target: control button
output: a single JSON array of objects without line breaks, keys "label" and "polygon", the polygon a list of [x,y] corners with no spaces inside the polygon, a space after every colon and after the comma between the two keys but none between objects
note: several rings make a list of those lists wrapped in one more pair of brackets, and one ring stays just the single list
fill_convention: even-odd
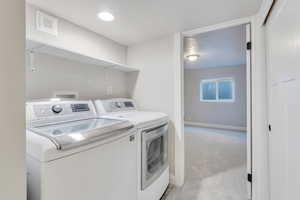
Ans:
[{"label": "control button", "polygon": [[127,107],[130,108],[128,107],[133,108],[134,107],[133,103],[129,101],[125,101],[127,102],[124,102],[125,107]]},{"label": "control button", "polygon": [[121,108],[122,107],[122,103],[120,102],[115,102],[115,106],[118,108]]},{"label": "control button", "polygon": [[52,111],[57,114],[61,112],[62,112],[63,108],[59,105],[53,105],[52,107]]},{"label": "control button", "polygon": [[87,104],[71,104],[72,113],[73,112],[81,112],[90,111],[89,105]]}]

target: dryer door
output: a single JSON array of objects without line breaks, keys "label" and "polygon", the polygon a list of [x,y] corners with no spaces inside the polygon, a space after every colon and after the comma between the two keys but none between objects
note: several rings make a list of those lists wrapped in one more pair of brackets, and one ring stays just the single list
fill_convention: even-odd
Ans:
[{"label": "dryer door", "polygon": [[142,190],[146,189],[153,182],[157,179],[168,166],[168,123],[151,129],[146,130],[142,132]]}]

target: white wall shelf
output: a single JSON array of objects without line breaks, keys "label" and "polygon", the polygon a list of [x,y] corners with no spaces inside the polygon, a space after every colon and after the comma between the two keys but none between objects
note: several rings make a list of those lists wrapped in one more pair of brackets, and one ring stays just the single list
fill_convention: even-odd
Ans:
[{"label": "white wall shelf", "polygon": [[28,39],[26,41],[26,50],[38,53],[42,53],[59,57],[65,58],[69,60],[75,61],[83,63],[95,65],[103,67],[108,68],[114,69],[126,72],[130,72],[139,71],[138,69],[122,64],[107,60],[99,58],[97,58],[87,55],[80,54],[80,53],[58,47],[37,41],[36,41]]}]

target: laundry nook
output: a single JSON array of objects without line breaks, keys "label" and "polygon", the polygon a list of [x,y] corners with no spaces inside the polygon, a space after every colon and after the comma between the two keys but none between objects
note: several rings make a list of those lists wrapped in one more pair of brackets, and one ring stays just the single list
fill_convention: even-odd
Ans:
[{"label": "laundry nook", "polygon": [[300,50],[299,1],[295,0],[166,0],[162,1],[130,0],[2,0],[0,4],[0,101],[1,105],[0,120],[1,139],[0,144],[0,200],[295,200],[299,199],[300,172],[298,121],[300,110],[300,77],[299,62]]}]

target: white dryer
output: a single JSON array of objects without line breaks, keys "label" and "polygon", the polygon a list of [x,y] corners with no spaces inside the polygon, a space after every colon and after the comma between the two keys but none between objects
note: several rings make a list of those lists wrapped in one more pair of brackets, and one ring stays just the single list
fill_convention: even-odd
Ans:
[{"label": "white dryer", "polygon": [[159,200],[162,196],[167,188],[169,183],[169,172],[168,149],[168,117],[165,113],[153,112],[139,111],[135,103],[132,99],[128,99],[118,98],[119,99],[100,100],[96,100],[95,103],[98,115],[102,117],[114,119],[124,119],[133,123],[138,130],[138,136],[137,134],[138,144],[137,164],[138,172],[138,200]]},{"label": "white dryer", "polygon": [[136,153],[137,151],[136,129],[133,128],[133,124],[125,120],[120,120],[106,119],[97,117],[93,103],[90,101],[43,101],[41,102],[31,102],[26,104],[27,122],[27,152],[28,182],[29,200],[97,200],[101,199],[110,200],[137,200],[137,195],[136,191],[137,179]]}]

